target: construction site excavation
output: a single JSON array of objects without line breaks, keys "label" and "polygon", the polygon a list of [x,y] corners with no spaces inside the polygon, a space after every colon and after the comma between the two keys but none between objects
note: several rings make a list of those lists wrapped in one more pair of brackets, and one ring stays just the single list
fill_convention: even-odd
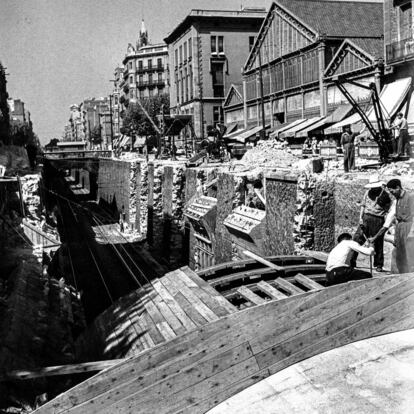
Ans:
[{"label": "construction site excavation", "polygon": [[[105,98],[86,98],[70,107],[70,116],[62,137],[37,136],[23,100],[11,98],[6,88],[6,67],[0,67],[0,413],[75,414],[205,414],[340,414],[412,414],[414,405],[414,108],[412,1],[273,0],[268,7],[254,6],[231,10],[187,9],[187,1],[178,0],[186,14],[182,20],[157,9],[157,17],[172,30],[162,34],[163,42],[151,43],[145,20],[139,24],[137,45],[129,43],[121,64],[115,70],[111,93]],[[115,16],[119,11],[102,2],[102,13]],[[53,5],[50,12],[65,27]],[[69,22],[73,12],[65,12]]]}]

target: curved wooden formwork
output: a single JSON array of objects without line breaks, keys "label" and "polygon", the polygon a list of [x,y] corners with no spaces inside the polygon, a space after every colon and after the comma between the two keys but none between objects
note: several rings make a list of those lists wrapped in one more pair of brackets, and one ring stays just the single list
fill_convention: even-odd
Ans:
[{"label": "curved wooden formwork", "polygon": [[204,325],[144,352],[100,373],[59,396],[35,412],[44,413],[202,413],[251,385],[303,359],[352,342],[370,337],[414,327],[414,273],[362,280],[296,295],[280,300],[273,300],[228,315]]}]

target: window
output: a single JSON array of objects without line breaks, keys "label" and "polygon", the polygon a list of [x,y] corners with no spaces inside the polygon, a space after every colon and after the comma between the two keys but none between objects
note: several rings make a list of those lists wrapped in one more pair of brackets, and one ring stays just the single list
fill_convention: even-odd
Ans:
[{"label": "window", "polygon": [[144,91],[143,90],[139,90],[139,97],[140,99],[144,98]]},{"label": "window", "polygon": [[183,48],[181,44],[179,47],[179,63],[181,66],[183,59]]},{"label": "window", "polygon": [[192,39],[191,37],[188,41],[188,56],[190,60],[192,57]]},{"label": "window", "polygon": [[154,75],[150,74],[148,76],[148,83],[151,84],[153,83],[153,76]]},{"label": "window", "polygon": [[218,36],[218,51],[219,55],[220,53],[224,53],[224,37],[222,36]]},{"label": "window", "polygon": [[176,93],[177,104],[179,101],[179,85],[178,76],[176,73],[175,77]]},{"label": "window", "polygon": [[184,51],[184,62],[188,61],[187,60],[187,42],[185,41],[183,45]]},{"label": "window", "polygon": [[153,89],[149,89],[148,92],[148,94],[151,98],[153,95]]},{"label": "window", "polygon": [[185,91],[185,101],[188,101],[188,80],[187,69],[185,69],[184,72]]},{"label": "window", "polygon": [[213,123],[215,127],[217,124],[222,122],[222,107],[220,106],[213,106]]},{"label": "window", "polygon": [[175,67],[179,66],[178,65],[178,49],[175,49]]},{"label": "window", "polygon": [[142,85],[143,85],[144,81],[143,80],[143,75],[139,75],[139,84]]},{"label": "window", "polygon": [[216,36],[211,36],[211,53],[217,53]]},{"label": "window", "polygon": [[253,48],[255,40],[255,36],[249,36],[249,50],[250,52],[252,48]]},{"label": "window", "polygon": [[181,70],[180,75],[180,81],[181,85],[180,92],[181,92],[180,97],[180,101],[183,102],[184,100],[184,82],[183,73]]},{"label": "window", "polygon": [[221,63],[212,63],[211,67],[212,69],[212,76],[213,92],[213,96],[216,97],[224,97],[224,68],[223,63],[219,62]]},{"label": "window", "polygon": [[162,83],[162,73],[158,73],[158,83]]},{"label": "window", "polygon": [[132,88],[129,93],[130,98],[133,99],[134,96]]},{"label": "window", "polygon": [[148,69],[151,69],[152,67],[152,59],[148,59],[147,65],[148,63]]},{"label": "window", "polygon": [[132,61],[129,61],[128,66],[129,64],[129,69],[132,70]]},{"label": "window", "polygon": [[144,61],[140,60],[138,62],[138,69],[141,70],[143,69],[143,62]]},{"label": "window", "polygon": [[158,68],[162,68],[162,60],[163,59],[159,58],[157,60],[157,66]]},{"label": "window", "polygon": [[216,53],[223,54],[224,52],[224,37],[222,36],[211,36],[211,53],[214,54],[218,54]]},{"label": "window", "polygon": [[190,66],[189,69],[189,77],[190,75],[189,84],[189,91],[190,99],[194,98],[193,97],[193,79],[192,66]]},{"label": "window", "polygon": [[129,79],[129,83],[132,84],[133,82],[133,75],[130,75]]}]

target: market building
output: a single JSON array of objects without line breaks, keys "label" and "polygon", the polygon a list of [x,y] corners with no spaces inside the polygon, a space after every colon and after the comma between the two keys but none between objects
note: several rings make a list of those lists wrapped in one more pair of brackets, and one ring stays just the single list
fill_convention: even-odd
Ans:
[{"label": "market building", "polygon": [[172,114],[185,114],[193,116],[193,126],[196,137],[201,138],[206,136],[208,127],[224,122],[222,108],[227,93],[232,83],[240,81],[241,69],[253,44],[265,16],[265,9],[256,9],[247,8],[239,10],[192,10],[174,29],[164,40],[168,44],[169,62],[170,100],[170,110]]},{"label": "market building", "polygon": [[[349,115],[351,108],[335,84],[336,79],[354,80],[367,85],[374,81],[380,91],[383,72],[383,4],[377,3],[307,0],[279,0],[272,3],[252,49],[243,68],[243,87],[235,85],[229,90],[224,107],[225,121],[229,132],[239,140],[244,142],[250,137],[259,134],[263,124],[267,129],[267,134],[275,134],[282,126],[288,136],[307,136],[315,124],[321,130]],[[357,101],[364,102],[369,98],[369,91],[349,84],[347,88]],[[295,128],[291,134],[287,132],[286,124]]]}]

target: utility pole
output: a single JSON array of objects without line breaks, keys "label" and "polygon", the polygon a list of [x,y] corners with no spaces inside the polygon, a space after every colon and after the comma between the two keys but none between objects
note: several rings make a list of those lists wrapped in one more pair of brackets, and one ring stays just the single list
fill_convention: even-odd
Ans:
[{"label": "utility pole", "polygon": [[263,78],[262,65],[260,49],[258,51],[259,71],[259,79],[260,95],[261,115],[261,121],[262,125],[261,138],[264,139],[265,137],[265,116],[264,99],[263,94],[264,96],[263,85]]}]

